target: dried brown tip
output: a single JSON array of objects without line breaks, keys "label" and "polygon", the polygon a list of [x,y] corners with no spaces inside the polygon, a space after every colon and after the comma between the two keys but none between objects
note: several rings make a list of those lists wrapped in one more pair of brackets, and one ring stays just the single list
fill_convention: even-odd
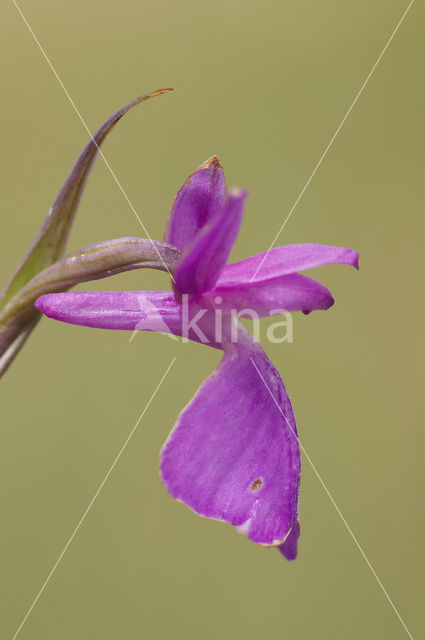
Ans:
[{"label": "dried brown tip", "polygon": [[150,95],[150,97],[154,97],[158,95],[160,95],[164,93],[171,92],[175,90],[174,88],[164,88],[153,91]]},{"label": "dried brown tip", "polygon": [[221,163],[217,155],[213,155],[198,167],[197,171],[201,169],[207,169],[214,165],[217,169],[222,167]]},{"label": "dried brown tip", "polygon": [[138,96],[132,104],[136,103],[137,104],[150,99],[159,95],[173,91],[174,91],[174,88],[162,88],[149,93]]}]

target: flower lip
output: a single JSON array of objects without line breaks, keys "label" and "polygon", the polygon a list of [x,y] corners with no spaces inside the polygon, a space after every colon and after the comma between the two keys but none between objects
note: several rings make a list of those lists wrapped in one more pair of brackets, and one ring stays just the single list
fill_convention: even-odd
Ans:
[{"label": "flower lip", "polygon": [[[279,546],[285,542],[297,515],[300,468],[301,464],[295,420],[289,398],[280,376],[261,347],[242,327],[239,341],[230,349],[225,349],[225,354],[217,369],[203,384],[191,402],[181,414],[161,453],[161,477],[171,496],[179,499],[201,516],[229,522],[254,543],[266,546]],[[270,399],[270,389],[279,400],[279,407]]]}]

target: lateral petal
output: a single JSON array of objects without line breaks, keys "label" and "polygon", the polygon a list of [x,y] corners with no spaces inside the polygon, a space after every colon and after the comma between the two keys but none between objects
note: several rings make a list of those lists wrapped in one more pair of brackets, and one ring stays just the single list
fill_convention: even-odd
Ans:
[{"label": "lateral petal", "polygon": [[247,310],[255,312],[260,317],[279,314],[285,311],[291,312],[302,310],[305,314],[318,309],[327,310],[334,302],[331,292],[325,286],[313,279],[297,273],[264,280],[216,287],[208,296],[213,306],[226,312]]}]

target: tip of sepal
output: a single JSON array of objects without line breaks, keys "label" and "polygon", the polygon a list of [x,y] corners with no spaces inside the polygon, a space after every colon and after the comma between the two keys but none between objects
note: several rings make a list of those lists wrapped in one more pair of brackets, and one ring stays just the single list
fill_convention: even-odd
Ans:
[{"label": "tip of sepal", "polygon": [[202,171],[206,171],[210,170],[212,179],[214,180],[220,172],[223,174],[223,167],[217,155],[213,155],[195,169],[187,178],[183,184],[182,188],[186,185],[188,185],[197,174]]},{"label": "tip of sepal", "polygon": [[213,155],[200,165],[196,171],[203,169],[207,169],[213,166],[218,168],[222,168],[221,162],[220,161],[217,155]]},{"label": "tip of sepal", "polygon": [[346,265],[352,266],[357,270],[359,270],[359,252],[354,250],[349,249],[345,250],[349,253],[349,257],[348,255],[345,261],[344,261]]}]

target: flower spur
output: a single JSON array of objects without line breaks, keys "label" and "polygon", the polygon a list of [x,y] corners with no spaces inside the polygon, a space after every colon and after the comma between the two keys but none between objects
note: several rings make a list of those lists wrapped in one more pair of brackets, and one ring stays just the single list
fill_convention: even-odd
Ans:
[{"label": "flower spur", "polygon": [[[299,244],[280,247],[233,264],[226,263],[240,227],[246,193],[240,189],[227,192],[223,170],[217,158],[212,157],[192,174],[178,192],[167,225],[165,241],[181,251],[173,272],[173,291],[79,292],[42,295],[36,302],[36,307],[49,317],[68,323],[98,328],[168,332],[224,350],[224,355],[216,370],[201,386],[193,399],[183,411],[162,450],[160,468],[162,479],[171,496],[182,501],[199,515],[229,522],[256,544],[277,548],[289,560],[296,558],[299,533],[298,508],[301,460],[295,420],[289,397],[280,376],[262,348],[234,317],[250,307],[259,317],[300,310],[305,313],[330,307],[334,302],[330,291],[320,283],[297,272],[319,266],[340,263],[358,267],[358,253],[350,249],[314,244]],[[221,323],[218,331],[216,310],[219,305]]]}]

